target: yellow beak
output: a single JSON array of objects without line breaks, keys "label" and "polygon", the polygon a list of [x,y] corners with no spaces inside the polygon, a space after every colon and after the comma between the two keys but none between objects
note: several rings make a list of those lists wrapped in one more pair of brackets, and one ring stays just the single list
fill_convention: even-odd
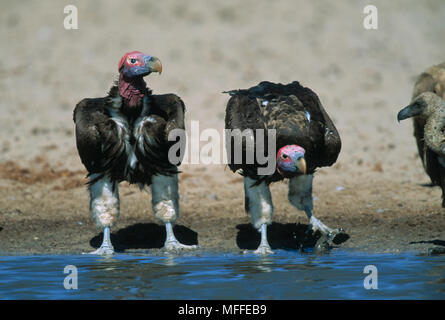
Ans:
[{"label": "yellow beak", "polygon": [[152,57],[149,61],[149,65],[151,72],[159,72],[160,75],[162,72],[162,66],[161,62],[158,58],[154,57]]},{"label": "yellow beak", "polygon": [[306,162],[304,158],[303,157],[298,159],[296,164],[299,170],[304,174],[306,174]]}]

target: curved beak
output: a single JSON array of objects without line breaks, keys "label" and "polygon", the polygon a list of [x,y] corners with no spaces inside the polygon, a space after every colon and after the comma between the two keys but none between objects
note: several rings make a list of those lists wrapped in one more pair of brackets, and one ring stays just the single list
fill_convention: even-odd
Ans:
[{"label": "curved beak", "polygon": [[398,122],[399,122],[408,118],[420,115],[422,113],[423,109],[418,103],[414,103],[412,104],[407,106],[398,112],[397,118]]},{"label": "curved beak", "polygon": [[305,157],[300,157],[296,162],[296,166],[299,170],[301,172],[304,174],[306,174],[306,162],[304,158]]},{"label": "curved beak", "polygon": [[158,72],[160,75],[162,72],[162,66],[161,62],[158,58],[154,57],[148,56],[146,62],[150,72]]}]

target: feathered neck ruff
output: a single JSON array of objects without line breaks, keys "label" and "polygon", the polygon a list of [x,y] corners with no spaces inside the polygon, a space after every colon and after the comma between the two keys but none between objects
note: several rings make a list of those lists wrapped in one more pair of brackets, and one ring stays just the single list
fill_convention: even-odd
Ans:
[{"label": "feathered neck ruff", "polygon": [[142,106],[143,98],[146,95],[150,95],[151,91],[147,89],[146,84],[142,77],[138,77],[133,79],[127,79],[120,73],[119,78],[117,85],[119,92],[120,96],[123,98],[123,102],[126,106],[130,108],[134,108]]}]

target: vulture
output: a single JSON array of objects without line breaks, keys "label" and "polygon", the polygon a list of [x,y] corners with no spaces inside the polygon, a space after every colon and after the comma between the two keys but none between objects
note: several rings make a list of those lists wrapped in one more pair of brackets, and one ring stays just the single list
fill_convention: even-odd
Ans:
[{"label": "vulture", "polygon": [[173,234],[173,225],[178,216],[179,205],[178,184],[178,163],[170,163],[168,155],[169,148],[177,141],[169,141],[168,136],[172,130],[185,128],[184,121],[185,104],[176,94],[154,95],[142,78],[153,72],[161,73],[162,65],[158,58],[136,51],[125,54],[118,63],[119,79],[109,91],[107,97],[95,98],[85,98],[76,105],[73,115],[75,127],[77,149],[82,162],[88,172],[88,186],[90,197],[90,213],[97,226],[103,229],[103,241],[100,247],[91,254],[107,255],[113,254],[114,250],[110,237],[110,228],[116,224],[120,211],[120,205],[118,184],[123,181],[137,185],[142,189],[147,186],[151,186],[152,196],[152,207],[156,218],[166,225],[165,249],[170,250],[194,248],[180,243]]},{"label": "vulture", "polygon": [[414,135],[416,140],[419,156],[426,172],[430,178],[433,185],[441,186],[442,192],[442,207],[445,207],[445,104],[445,62],[429,68],[419,76],[416,80],[410,105],[400,110],[397,116],[398,121],[413,117]]},{"label": "vulture", "polygon": [[[238,172],[244,177],[245,211],[250,215],[252,224],[261,234],[261,242],[255,253],[260,254],[273,253],[267,239],[267,225],[272,224],[273,204],[269,187],[272,182],[288,179],[288,199],[295,208],[305,211],[310,223],[308,228],[318,231],[332,239],[344,229],[331,229],[313,215],[312,183],[316,168],[334,165],[341,150],[341,141],[338,131],[323,107],[318,97],[311,89],[304,87],[296,81],[285,85],[264,81],[248,89],[233,90],[225,92],[231,96],[226,107],[225,122],[228,165],[232,172]],[[265,173],[265,162],[259,158],[263,154],[270,154],[274,160],[272,169]],[[269,139],[275,139],[275,148],[269,146]],[[248,152],[255,154],[249,160]],[[241,151],[237,161],[237,150]],[[269,136],[268,132],[275,132]]]}]

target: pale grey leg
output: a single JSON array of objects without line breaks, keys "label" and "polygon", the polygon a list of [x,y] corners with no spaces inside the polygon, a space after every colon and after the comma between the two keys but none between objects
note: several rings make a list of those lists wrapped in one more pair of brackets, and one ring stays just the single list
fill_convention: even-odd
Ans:
[{"label": "pale grey leg", "polygon": [[295,207],[300,210],[304,210],[309,220],[310,227],[314,232],[318,230],[323,234],[331,234],[338,230],[330,228],[324,224],[312,214],[313,207],[312,190],[313,175],[303,175],[296,177],[289,179],[289,189],[288,198],[291,204]]},{"label": "pale grey leg", "polygon": [[265,182],[263,182],[257,186],[251,187],[256,181],[248,177],[244,177],[244,187],[245,191],[246,211],[250,213],[252,225],[261,233],[261,242],[258,248],[254,252],[257,254],[271,254],[273,253],[267,239],[267,225],[272,223],[273,206],[272,199],[269,187]]},{"label": "pale grey leg", "polygon": [[173,231],[173,224],[176,220],[178,216],[179,208],[178,180],[177,175],[172,176],[156,175],[152,177],[152,204],[154,213],[156,218],[165,224],[166,230],[166,240],[163,248],[170,251],[172,250],[187,249],[194,249],[198,247],[195,245],[185,245],[180,243],[176,238]]},{"label": "pale grey leg", "polygon": [[274,253],[271,248],[268,242],[267,237],[267,226],[266,224],[262,224],[260,229],[261,235],[261,241],[259,246],[254,252],[254,253],[263,255],[264,254],[272,254]]},{"label": "pale grey leg", "polygon": [[110,227],[106,227],[104,228],[103,241],[100,247],[96,250],[92,252],[89,253],[91,254],[104,255],[110,255],[114,254],[114,249],[111,242],[110,235]]},{"label": "pale grey leg", "polygon": [[[118,186],[116,182],[112,182],[108,177],[105,176],[100,179],[90,186],[90,211],[93,219],[95,220],[96,224],[99,228],[103,228],[103,241],[101,247],[90,254],[106,255],[110,255],[114,253],[114,249],[111,243],[110,236],[110,229],[116,222],[119,216],[120,206]],[[98,178],[97,173],[90,176],[92,180]]]}]

